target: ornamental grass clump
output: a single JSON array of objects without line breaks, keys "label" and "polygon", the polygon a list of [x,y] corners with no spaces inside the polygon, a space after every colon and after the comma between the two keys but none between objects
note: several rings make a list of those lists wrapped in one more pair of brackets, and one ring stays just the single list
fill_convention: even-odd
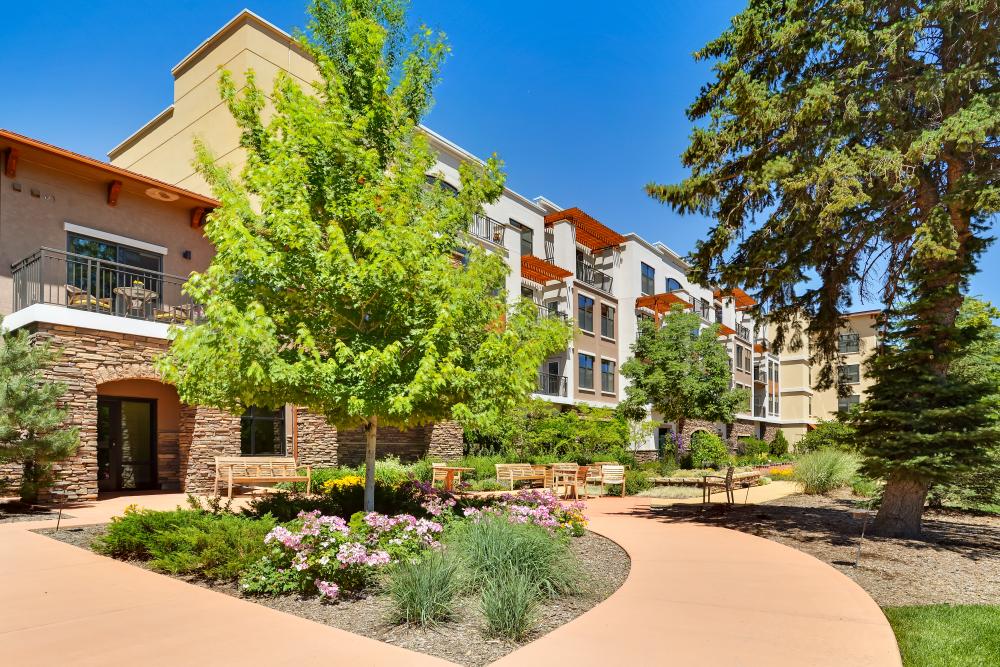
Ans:
[{"label": "ornamental grass clump", "polygon": [[523,640],[534,626],[537,615],[539,594],[537,583],[527,574],[513,569],[505,569],[497,572],[483,584],[480,600],[480,608],[485,620],[485,633],[488,637],[509,639],[515,641]]},{"label": "ornamental grass clump", "polygon": [[435,550],[419,560],[401,562],[392,569],[389,579],[387,589],[393,603],[394,621],[430,626],[453,616],[455,598],[461,588],[461,574],[458,559]]},{"label": "ornamental grass clump", "polygon": [[462,561],[471,588],[481,590],[485,585],[508,572],[519,572],[530,580],[542,595],[576,594],[583,591],[580,568],[565,539],[559,539],[544,527],[528,523],[513,523],[501,516],[483,515],[479,519],[456,525],[448,544]]},{"label": "ornamental grass clump", "polygon": [[797,460],[794,472],[794,479],[802,484],[804,492],[808,494],[820,494],[827,493],[835,489],[848,485],[860,467],[860,458],[855,454],[832,449],[822,449],[804,455]]}]

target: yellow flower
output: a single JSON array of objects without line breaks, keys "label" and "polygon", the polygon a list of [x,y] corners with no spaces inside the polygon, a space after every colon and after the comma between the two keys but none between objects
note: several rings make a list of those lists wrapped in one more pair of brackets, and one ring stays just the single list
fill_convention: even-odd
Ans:
[{"label": "yellow flower", "polygon": [[322,486],[324,492],[329,493],[342,491],[350,487],[359,486],[364,486],[364,480],[360,476],[354,475],[349,475],[336,479],[330,479],[324,482]]}]

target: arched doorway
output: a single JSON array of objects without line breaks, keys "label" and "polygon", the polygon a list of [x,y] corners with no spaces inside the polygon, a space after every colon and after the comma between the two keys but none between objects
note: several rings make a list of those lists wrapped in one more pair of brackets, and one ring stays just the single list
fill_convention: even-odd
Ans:
[{"label": "arched doorway", "polygon": [[176,390],[171,386],[147,377],[139,378],[113,379],[97,385],[97,471],[99,492],[126,491],[148,489],[179,489],[179,451],[178,442],[180,415],[180,403]]}]

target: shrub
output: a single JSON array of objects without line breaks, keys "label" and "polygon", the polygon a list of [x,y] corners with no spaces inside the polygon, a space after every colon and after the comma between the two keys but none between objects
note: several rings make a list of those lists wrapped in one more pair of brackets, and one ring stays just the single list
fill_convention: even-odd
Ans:
[{"label": "shrub", "polygon": [[860,459],[856,454],[830,449],[824,449],[806,454],[798,459],[794,473],[794,479],[803,484],[805,493],[812,494],[826,493],[849,484],[852,478],[860,467]]},{"label": "shrub", "polygon": [[703,467],[720,468],[729,461],[729,452],[725,444],[718,435],[702,431],[696,431],[691,437],[689,455],[691,463],[694,467]]},{"label": "shrub", "polygon": [[579,592],[580,569],[578,563],[564,540],[558,538],[544,528],[536,525],[510,522],[501,517],[484,515],[481,520],[458,523],[447,541],[469,574],[468,585],[480,590],[489,582],[510,572],[518,572],[527,578],[542,595],[555,595]]},{"label": "shrub", "polygon": [[340,517],[311,512],[288,526],[277,526],[267,534],[263,541],[268,547],[266,552],[240,579],[240,589],[248,594],[318,593],[333,600],[343,593],[351,593],[364,589],[373,579],[377,569],[386,565],[419,557],[425,549],[438,546],[437,537],[442,531],[441,524],[409,515],[388,516],[376,513],[356,514],[349,524]]},{"label": "shrub", "polygon": [[397,564],[391,572],[388,584],[388,592],[394,604],[394,616],[396,621],[428,626],[452,616],[454,599],[461,587],[458,560],[436,551],[429,554],[424,558],[413,561],[404,561]]},{"label": "shrub", "polygon": [[517,570],[509,569],[497,572],[497,576],[489,578],[482,587],[480,602],[486,625],[485,632],[488,637],[504,638],[516,641],[523,639],[533,627],[538,609],[538,587],[528,575]]},{"label": "shrub", "polygon": [[422,458],[409,466],[410,473],[417,481],[429,483],[432,479],[432,460],[428,458]]},{"label": "shrub", "polygon": [[547,490],[525,490],[513,495],[505,494],[498,499],[485,502],[479,507],[468,506],[463,510],[466,517],[470,517],[476,523],[486,518],[499,517],[512,523],[536,525],[561,534],[579,536],[584,535],[587,519],[583,513],[584,505],[581,501],[568,504],[561,503],[553,493]]},{"label": "shrub", "polygon": [[495,479],[482,479],[473,481],[469,485],[469,490],[474,491],[498,491],[505,490],[507,487]]},{"label": "shrub", "polygon": [[740,451],[747,459],[747,463],[762,463],[768,460],[770,453],[770,444],[762,439],[751,437],[740,439]]},{"label": "shrub", "polygon": [[772,468],[768,473],[768,475],[772,481],[787,481],[795,479],[794,470],[792,467],[784,467],[782,468]]},{"label": "shrub", "polygon": [[842,451],[853,452],[857,451],[854,428],[849,425],[838,420],[820,421],[813,430],[809,431],[796,443],[795,450],[798,455],[824,449],[837,449]]},{"label": "shrub", "polygon": [[666,485],[664,486],[657,486],[642,492],[636,495],[644,497],[667,499],[679,499],[694,498],[702,496],[702,490],[693,486],[680,486]]},{"label": "shrub", "polygon": [[767,476],[762,476],[759,481],[759,485],[763,486],[771,483],[771,478]]},{"label": "shrub", "polygon": [[769,453],[773,458],[778,459],[788,456],[790,445],[782,430],[778,429],[769,445]]},{"label": "shrub", "polygon": [[276,526],[271,517],[255,519],[223,513],[217,514],[194,510],[177,510],[166,512],[130,508],[126,509],[124,516],[114,518],[106,533],[94,542],[95,551],[117,558],[147,561],[152,569],[173,574],[196,574],[215,580],[234,580],[265,553],[264,537]]},{"label": "shrub", "polygon": [[[393,487],[402,485],[411,479],[412,475],[411,468],[403,464],[397,456],[388,455],[382,459],[377,460],[375,464],[375,477],[376,483],[386,487]],[[364,463],[361,463],[351,471],[355,475],[361,478],[363,484],[366,472]]]},{"label": "shrub", "polygon": [[872,498],[877,496],[881,490],[881,486],[877,481],[863,475],[855,474],[850,482],[851,489],[854,495],[865,498]]},{"label": "shrub", "polygon": [[[652,475],[645,470],[639,469],[628,469],[625,473],[625,495],[637,495],[644,491],[653,487]],[[605,486],[606,494],[611,495],[621,495],[621,485],[616,485]]]}]

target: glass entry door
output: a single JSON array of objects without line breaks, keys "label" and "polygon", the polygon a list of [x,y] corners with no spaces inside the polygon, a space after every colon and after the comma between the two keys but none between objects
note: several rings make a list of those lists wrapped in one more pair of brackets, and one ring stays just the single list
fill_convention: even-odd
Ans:
[{"label": "glass entry door", "polygon": [[156,481],[155,458],[155,400],[100,397],[98,401],[98,479],[100,491],[134,490],[152,488]]}]

